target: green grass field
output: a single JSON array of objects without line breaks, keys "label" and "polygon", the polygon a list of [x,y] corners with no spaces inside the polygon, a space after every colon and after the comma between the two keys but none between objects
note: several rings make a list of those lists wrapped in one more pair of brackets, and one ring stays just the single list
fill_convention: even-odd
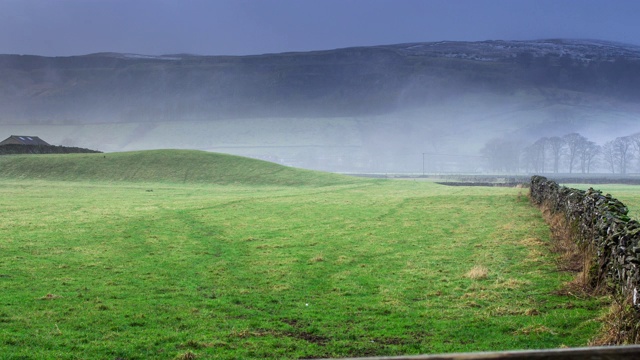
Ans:
[{"label": "green grass field", "polygon": [[592,188],[602,191],[603,194],[609,194],[626,205],[629,210],[628,215],[633,219],[640,222],[640,187],[634,185],[612,184],[599,184],[595,185],[583,184],[562,184],[567,187],[585,190]]},{"label": "green grass field", "polygon": [[529,205],[526,190],[506,188],[448,187],[426,182],[366,180],[298,170],[241,158],[196,152],[157,151],[139,153],[0,157],[0,350],[1,358],[111,359],[234,358],[292,358],[365,356],[584,346],[598,331],[607,300],[563,294],[561,288],[573,275],[556,271],[554,256],[548,249],[549,231],[538,210]]}]

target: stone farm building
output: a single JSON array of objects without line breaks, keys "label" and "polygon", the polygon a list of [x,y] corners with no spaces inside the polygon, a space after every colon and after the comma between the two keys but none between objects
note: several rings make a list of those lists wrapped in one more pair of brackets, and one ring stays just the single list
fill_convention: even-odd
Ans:
[{"label": "stone farm building", "polygon": [[45,146],[49,146],[51,145],[36,136],[27,136],[11,135],[11,136],[1,142],[0,141],[0,146],[3,145],[34,145]]}]

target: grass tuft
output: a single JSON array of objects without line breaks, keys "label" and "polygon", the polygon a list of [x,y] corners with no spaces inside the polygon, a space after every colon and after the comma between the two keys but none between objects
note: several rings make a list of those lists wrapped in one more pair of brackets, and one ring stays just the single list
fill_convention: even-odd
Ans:
[{"label": "grass tuft", "polygon": [[533,334],[538,335],[545,334],[556,335],[556,332],[552,329],[544,325],[538,324],[533,325],[527,326],[518,330],[513,334],[518,335],[529,335]]},{"label": "grass tuft", "polygon": [[525,315],[530,316],[535,316],[540,315],[540,311],[536,309],[526,309],[524,313]]},{"label": "grass tuft", "polygon": [[472,269],[467,272],[465,276],[470,279],[475,280],[479,280],[486,279],[488,276],[489,271],[486,267],[479,265],[475,265]]},{"label": "grass tuft", "polygon": [[57,295],[49,293],[44,296],[38,299],[43,300],[51,300],[55,299],[62,298],[62,296]]},{"label": "grass tuft", "polygon": [[511,290],[515,290],[520,288],[524,286],[528,286],[532,283],[529,281],[522,279],[510,278],[506,279],[500,278],[495,282],[496,283],[492,286],[497,289]]},{"label": "grass tuft", "polygon": [[198,356],[194,353],[190,351],[189,351],[185,353],[177,356],[176,359],[177,360],[195,360],[197,357]]}]

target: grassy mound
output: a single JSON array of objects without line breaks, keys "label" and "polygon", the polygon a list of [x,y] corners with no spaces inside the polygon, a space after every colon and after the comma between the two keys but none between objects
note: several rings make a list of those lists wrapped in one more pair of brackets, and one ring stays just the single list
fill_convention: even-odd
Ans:
[{"label": "grassy mound", "polygon": [[359,181],[356,179],[338,175],[292,168],[264,161],[230,155],[188,150],[151,150],[143,151],[103,154],[30,155],[21,155],[0,157],[0,178],[19,178],[72,181],[110,181],[223,184],[276,185],[298,186],[305,185],[323,186]]}]

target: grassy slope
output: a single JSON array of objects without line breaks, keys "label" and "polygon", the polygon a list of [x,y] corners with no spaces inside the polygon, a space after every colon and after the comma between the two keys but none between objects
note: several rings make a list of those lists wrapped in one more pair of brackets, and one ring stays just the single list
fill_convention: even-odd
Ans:
[{"label": "grassy slope", "polygon": [[266,185],[285,185],[289,186],[310,185],[326,185],[355,182],[360,180],[331,174],[291,168],[264,161],[229,155],[186,150],[153,150],[133,152],[101,154],[33,155],[0,157],[0,177],[11,178],[75,181],[113,181],[181,183]]}]

